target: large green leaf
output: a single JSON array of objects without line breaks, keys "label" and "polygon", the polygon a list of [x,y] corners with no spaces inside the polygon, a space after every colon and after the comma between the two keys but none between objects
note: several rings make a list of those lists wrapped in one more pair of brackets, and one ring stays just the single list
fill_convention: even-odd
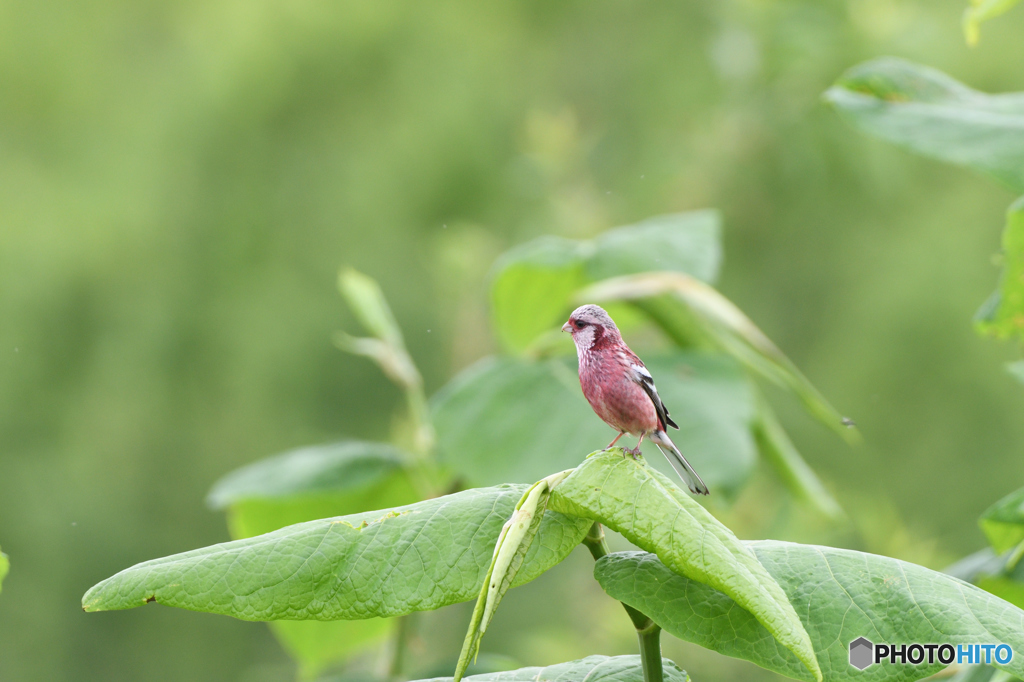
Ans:
[{"label": "large green leaf", "polygon": [[0,588],[2,588],[2,583],[7,574],[9,570],[9,560],[6,554],[0,551]]},{"label": "large green leaf", "polygon": [[[765,568],[780,583],[807,630],[826,679],[836,682],[849,679],[899,681],[920,679],[939,671],[941,664],[904,665],[876,664],[861,672],[849,665],[848,643],[862,636],[876,643],[1007,643],[1017,652],[1024,650],[1024,611],[956,578],[899,560],[854,551],[771,541],[747,543]],[[610,596],[643,611],[664,629],[677,637],[798,679],[813,679],[792,652],[782,647],[763,625],[724,593],[674,572],[650,553],[628,552],[609,555],[595,565],[595,576]],[[1017,676],[1024,674],[1024,658],[1018,655],[1004,668]]]},{"label": "large green leaf", "polygon": [[632,303],[644,311],[681,347],[693,345],[715,348],[728,353],[754,372],[794,392],[812,415],[850,441],[857,441],[857,434],[846,426],[849,422],[838,413],[779,348],[734,304],[712,287],[684,273],[655,272],[614,278],[597,283],[578,293],[578,301],[624,301]]},{"label": "large green leaf", "polygon": [[[590,656],[585,659],[542,667],[530,667],[511,671],[481,674],[463,678],[467,682],[643,682],[642,666],[639,656]],[[665,682],[688,682],[689,676],[670,660],[663,659],[664,678]],[[454,679],[442,677],[423,682],[444,682]]]},{"label": "large green leaf", "polygon": [[896,58],[870,60],[847,71],[824,95],[847,121],[863,131],[921,154],[988,173],[1016,191],[1024,191],[1024,93],[990,95],[976,91],[936,70]]},{"label": "large green leaf", "polygon": [[592,455],[552,492],[548,509],[596,520],[617,531],[636,545],[655,554],[676,573],[728,595],[742,608],[754,615],[757,621],[820,681],[821,674],[808,633],[781,587],[747,547],[690,496],[665,477],[642,462],[623,457],[620,449]]},{"label": "large green leaf", "polygon": [[1011,549],[1024,541],[1024,487],[999,500],[987,509],[979,519],[979,523],[996,552],[1002,553]]},{"label": "large green leaf", "polygon": [[[82,599],[86,612],[131,608],[153,601],[172,606],[229,615],[245,620],[308,619],[325,620],[385,617],[432,609],[473,598],[490,563],[495,541],[526,486],[504,486],[471,490],[394,509],[362,513],[294,525],[260,536],[221,544],[138,564],[92,587]],[[562,560],[585,535],[590,522],[550,512],[545,517],[514,584],[525,584]]]},{"label": "large green leaf", "polygon": [[634,225],[608,231],[589,241],[576,241],[553,237],[543,237],[507,251],[496,263],[493,271],[491,295],[493,320],[500,340],[507,349],[520,352],[546,331],[557,330],[573,307],[572,294],[587,283],[608,277],[657,270],[685,272],[701,280],[712,281],[716,278],[721,259],[720,232],[720,215],[709,210],[655,217]]},{"label": "large green leaf", "polygon": [[[257,462],[230,473],[215,484],[208,497],[208,503],[215,508],[227,508],[232,538],[237,539],[255,536],[297,523],[356,513],[377,507],[399,506],[417,501],[416,493],[402,465],[411,457],[386,444],[354,441],[298,449]],[[278,621],[268,624],[285,649],[298,662],[302,678],[315,678],[326,667],[387,636],[394,626],[392,620],[375,618],[357,621]]]},{"label": "large green leaf", "polygon": [[1008,208],[1006,224],[1002,238],[1002,248],[1003,270],[1000,286],[980,310],[976,318],[976,323],[980,331],[1002,338],[1013,336],[1024,338],[1024,196]]},{"label": "large green leaf", "polygon": [[[484,359],[455,378],[433,399],[439,458],[473,485],[487,485],[503,482],[533,482],[555,470],[573,467],[580,461],[580,453],[606,446],[617,434],[597,417],[581,393],[576,366],[561,360],[533,361],[509,357]],[[663,399],[680,428],[669,435],[711,488],[734,491],[746,480],[757,458],[751,428],[754,417],[753,388],[736,362],[722,354],[682,353],[646,359]],[[662,455],[651,447],[652,456],[660,467]]]}]

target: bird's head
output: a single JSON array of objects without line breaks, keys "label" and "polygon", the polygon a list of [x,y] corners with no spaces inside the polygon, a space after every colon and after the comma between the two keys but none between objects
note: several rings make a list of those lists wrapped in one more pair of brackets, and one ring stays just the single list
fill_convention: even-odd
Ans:
[{"label": "bird's head", "polygon": [[578,350],[589,350],[601,342],[613,342],[619,338],[619,331],[614,322],[604,309],[594,304],[586,304],[573,311],[568,320],[562,327],[562,331],[571,333]]}]

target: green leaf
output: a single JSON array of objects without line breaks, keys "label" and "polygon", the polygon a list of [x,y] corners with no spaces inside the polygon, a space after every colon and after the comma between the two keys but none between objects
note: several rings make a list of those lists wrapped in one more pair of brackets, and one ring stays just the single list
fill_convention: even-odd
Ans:
[{"label": "green leaf", "polygon": [[[386,444],[354,441],[346,441],[326,445],[302,448],[271,457],[231,472],[215,484],[208,497],[208,503],[215,508],[227,508],[232,538],[237,539],[255,536],[297,523],[361,512],[374,507],[398,506],[416,501],[417,495],[402,465],[411,457]],[[368,619],[360,621],[279,621],[270,623],[271,629],[287,652],[298,662],[301,675],[308,680],[314,678],[326,667],[387,636],[393,628],[391,619]]]},{"label": "green leaf", "polygon": [[[485,359],[460,374],[433,398],[434,422],[438,430],[438,457],[468,480],[470,485],[488,485],[506,481],[530,483],[554,470],[567,469],[579,463],[581,454],[607,445],[617,434],[594,414],[581,391],[575,362],[556,360],[535,361],[508,357]],[[723,355],[679,352],[666,357],[644,358],[679,429],[670,435],[710,487],[720,490],[736,490],[747,479],[757,459],[751,428],[755,410],[751,384],[735,361]],[[662,455],[651,447],[656,462],[661,466]]]},{"label": "green leaf", "polygon": [[1024,541],[1024,487],[999,500],[987,509],[979,519],[979,524],[994,549],[998,553],[1006,552]]},{"label": "green leaf", "polygon": [[497,261],[493,269],[491,296],[493,321],[499,338],[505,348],[515,352],[522,351],[545,332],[558,329],[573,308],[572,294],[589,282],[608,277],[655,270],[685,272],[701,280],[714,281],[721,261],[720,216],[716,211],[706,210],[655,217],[634,225],[611,230],[590,241],[577,241],[554,237],[542,237],[508,251]]},{"label": "green leaf", "polygon": [[1010,363],[1007,364],[1006,368],[1008,372],[1020,382],[1024,384],[1024,360]]},{"label": "green leaf", "polygon": [[559,321],[569,306],[572,293],[585,283],[584,258],[585,246],[579,242],[548,236],[526,243],[503,254],[494,265],[491,288],[492,319],[499,339],[505,348],[516,351],[522,351],[535,339],[549,329],[558,329]]},{"label": "green leaf", "polygon": [[664,273],[660,272],[613,278],[594,284],[578,294],[579,300],[616,301],[629,301],[641,308],[679,345],[710,345],[731,355],[754,372],[794,392],[813,416],[849,441],[857,441],[857,433],[847,428],[843,418],[774,343],[736,306],[712,287],[683,273]]},{"label": "green leaf", "polygon": [[207,498],[208,504],[215,509],[223,509],[236,502],[253,499],[272,499],[328,493],[346,493],[379,483],[401,471],[404,462],[409,461],[410,456],[387,444],[361,441],[344,441],[336,443],[302,448],[283,453],[240,468],[228,474],[215,483]]},{"label": "green leaf", "polygon": [[636,224],[607,231],[593,240],[593,251],[586,261],[586,270],[589,281],[596,281],[612,277],[652,271],[670,271],[686,273],[700,280],[710,282],[716,280],[722,260],[721,239],[721,215],[713,209],[653,217]]},{"label": "green leaf", "polygon": [[1004,339],[1013,336],[1024,338],[1024,196],[1008,208],[1006,225],[1003,233],[1002,240],[1004,269],[1002,274],[1000,287],[984,305],[976,316],[976,324],[980,332],[989,334]]},{"label": "green leaf", "polygon": [[[504,486],[471,490],[394,509],[362,513],[294,525],[256,537],[216,545],[138,564],[92,587],[82,599],[86,612],[131,608],[153,601],[166,605],[233,616],[245,620],[359,619],[397,616],[416,611],[434,609],[473,598],[487,570],[500,529],[527,486]],[[546,514],[514,585],[525,584],[561,561],[584,536],[590,522],[557,514]]]},{"label": "green leaf", "polygon": [[806,502],[823,514],[833,519],[838,519],[844,516],[842,509],[814,472],[798,452],[766,401],[762,397],[759,402],[758,418],[754,428],[755,437],[761,453],[773,467],[791,493],[799,500]]},{"label": "green leaf", "polygon": [[372,618],[358,621],[341,620],[337,621],[276,621],[267,623],[275,636],[290,656],[298,662],[300,679],[314,680],[329,666],[346,659],[389,636],[395,625],[395,619]]},{"label": "green leaf", "polygon": [[[468,682],[628,682],[643,682],[642,664],[639,656],[590,656],[580,660],[543,667],[530,667],[512,671],[482,674],[463,678]],[[665,682],[688,682],[688,675],[669,659],[663,659],[664,677]],[[442,682],[454,679],[450,678],[436,678],[420,682]]]},{"label": "green leaf", "polygon": [[923,155],[971,168],[991,175],[1015,191],[1024,191],[1024,93],[989,95],[972,89],[936,70],[896,58],[882,58],[866,62],[848,70],[824,96],[851,125],[865,132]]},{"label": "green leaf", "polygon": [[9,560],[6,554],[0,551],[0,588],[2,588],[2,583],[4,579],[9,571]]},{"label": "green leaf", "polygon": [[965,34],[965,39],[968,45],[973,46],[977,45],[980,37],[980,23],[998,17],[1009,10],[1019,2],[1019,0],[971,0],[970,6],[965,11],[963,19],[963,26]]},{"label": "green leaf", "polygon": [[636,545],[655,554],[676,573],[729,595],[739,606],[748,611],[820,681],[821,673],[808,634],[781,587],[733,533],[666,477],[638,461],[623,457],[620,448],[593,454],[554,490],[549,501],[549,509],[598,521],[617,531]]},{"label": "green leaf", "polygon": [[372,278],[351,268],[347,268],[340,272],[338,282],[339,290],[353,312],[365,328],[376,337],[391,346],[404,348],[404,343],[400,329],[378,283]]},{"label": "green leaf", "polygon": [[492,559],[481,588],[454,674],[456,682],[460,680],[476,657],[483,636],[503,596],[511,587],[538,530],[547,506],[551,488],[566,477],[569,472],[562,472],[543,479],[528,489],[518,503],[512,516],[503,527],[495,547]]},{"label": "green leaf", "polygon": [[[848,642],[863,636],[876,643],[1008,643],[1016,652],[1024,649],[1024,611],[960,580],[904,561],[854,551],[773,541],[747,543],[765,568],[780,584],[805,625],[826,679],[836,682],[849,679],[898,681],[919,679],[939,671],[943,665],[874,665],[861,672],[849,665]],[[674,636],[798,679],[813,679],[792,653],[781,646],[763,625],[723,593],[671,570],[651,554],[631,552],[608,555],[595,565],[595,576],[610,596],[641,610]],[[1004,668],[1019,677],[1024,671],[1024,658],[1017,656]]]}]

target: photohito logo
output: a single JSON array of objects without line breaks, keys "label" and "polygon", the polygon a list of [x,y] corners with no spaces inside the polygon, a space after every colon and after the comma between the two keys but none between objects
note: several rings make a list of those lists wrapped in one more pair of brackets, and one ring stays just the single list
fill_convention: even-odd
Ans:
[{"label": "photohito logo", "polygon": [[949,665],[955,661],[959,664],[997,664],[1004,665],[1012,661],[1014,653],[1008,644],[923,644],[919,643],[905,644],[875,644],[863,636],[849,642],[849,661],[852,666],[862,671],[872,665],[885,662],[916,665],[925,663]]}]

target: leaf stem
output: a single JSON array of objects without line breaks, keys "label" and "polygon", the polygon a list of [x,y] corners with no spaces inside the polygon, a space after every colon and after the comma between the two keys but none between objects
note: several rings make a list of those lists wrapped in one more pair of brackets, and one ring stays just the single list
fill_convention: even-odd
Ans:
[{"label": "leaf stem", "polygon": [[406,678],[403,672],[408,643],[414,632],[417,613],[414,612],[397,618],[393,641],[392,656],[387,677],[390,682],[397,682]]},{"label": "leaf stem", "polygon": [[[642,662],[643,676],[645,682],[663,682],[663,670],[660,641],[661,627],[640,611],[622,602],[622,605],[637,631]],[[610,553],[602,525],[595,521],[582,542],[588,549],[596,561]]]}]

